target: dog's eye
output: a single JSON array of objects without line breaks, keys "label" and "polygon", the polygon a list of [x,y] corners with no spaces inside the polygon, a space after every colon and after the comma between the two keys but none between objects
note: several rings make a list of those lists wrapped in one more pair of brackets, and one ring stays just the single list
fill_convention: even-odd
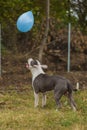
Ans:
[{"label": "dog's eye", "polygon": [[39,65],[38,64],[36,60],[32,60],[34,61],[31,61],[31,66],[35,65]]}]

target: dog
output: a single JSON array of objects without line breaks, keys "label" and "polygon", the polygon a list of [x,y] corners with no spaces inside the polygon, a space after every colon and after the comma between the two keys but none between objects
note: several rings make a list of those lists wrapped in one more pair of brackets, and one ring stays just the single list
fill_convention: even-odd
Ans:
[{"label": "dog", "polygon": [[61,105],[60,100],[62,96],[66,94],[69,100],[71,106],[74,111],[76,111],[76,104],[73,98],[73,90],[74,90],[72,85],[69,80],[64,77],[57,75],[49,75],[45,73],[43,69],[47,69],[48,66],[46,65],[41,65],[41,63],[37,60],[35,60],[31,58],[29,58],[28,61],[28,63],[26,63],[26,67],[31,71],[32,75],[32,84],[34,92],[35,102],[35,107],[37,107],[39,102],[39,95],[38,95],[41,91],[42,95],[42,106],[43,108],[46,104],[46,92],[49,91],[54,90],[54,98],[56,102],[57,106],[57,109],[61,108]]}]

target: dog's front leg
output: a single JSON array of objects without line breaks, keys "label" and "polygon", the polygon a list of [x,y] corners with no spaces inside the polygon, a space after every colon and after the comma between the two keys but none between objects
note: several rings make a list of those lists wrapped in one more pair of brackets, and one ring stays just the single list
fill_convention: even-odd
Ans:
[{"label": "dog's front leg", "polygon": [[39,95],[38,94],[34,92],[35,102],[34,106],[35,105],[36,108],[39,104]]},{"label": "dog's front leg", "polygon": [[46,104],[46,93],[43,93],[42,96],[42,106],[43,108]]}]

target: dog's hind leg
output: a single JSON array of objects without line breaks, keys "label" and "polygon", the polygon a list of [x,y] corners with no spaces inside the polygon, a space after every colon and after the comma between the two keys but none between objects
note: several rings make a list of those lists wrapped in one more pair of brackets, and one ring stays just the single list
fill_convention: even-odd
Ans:
[{"label": "dog's hind leg", "polygon": [[54,97],[58,108],[61,108],[61,105],[60,100],[62,96],[62,93],[54,91]]},{"label": "dog's hind leg", "polygon": [[42,96],[42,106],[43,108],[46,104],[46,93],[43,93]]},{"label": "dog's hind leg", "polygon": [[39,95],[38,94],[34,92],[35,102],[34,106],[35,105],[36,108],[39,104]]},{"label": "dog's hind leg", "polygon": [[68,96],[70,103],[71,106],[74,111],[76,111],[76,103],[75,103],[71,92],[70,94],[69,92]]}]

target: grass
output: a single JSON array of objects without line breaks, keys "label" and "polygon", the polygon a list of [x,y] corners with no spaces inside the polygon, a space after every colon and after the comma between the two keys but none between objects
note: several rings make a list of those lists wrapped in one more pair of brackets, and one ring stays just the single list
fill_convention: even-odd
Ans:
[{"label": "grass", "polygon": [[[87,90],[75,92],[74,97],[78,107],[78,111],[77,112],[73,112],[67,101],[65,97],[63,97],[61,101],[63,105],[62,109],[61,109],[58,111],[56,111],[56,106],[55,102],[53,98],[53,93],[51,92],[50,91],[47,95],[47,106],[44,108],[41,107],[41,99],[40,101],[40,105],[38,108],[34,108],[34,103],[33,90],[29,88],[31,88],[31,85],[28,89],[28,86],[25,86],[25,91],[20,92],[20,91],[13,90],[8,92],[8,89],[7,91],[0,94],[0,130],[54,130],[74,130],[87,130]],[[41,95],[40,96],[41,98]]]}]

